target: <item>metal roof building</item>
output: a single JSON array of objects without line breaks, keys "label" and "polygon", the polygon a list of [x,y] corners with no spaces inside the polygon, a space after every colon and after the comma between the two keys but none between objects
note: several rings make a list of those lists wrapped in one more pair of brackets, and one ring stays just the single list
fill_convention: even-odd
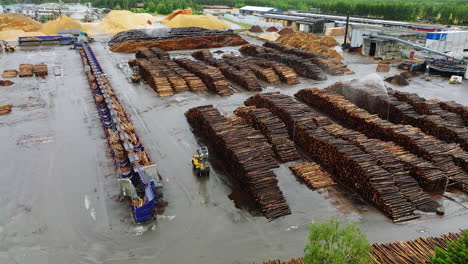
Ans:
[{"label": "metal roof building", "polygon": [[255,13],[263,13],[278,12],[282,12],[282,11],[275,8],[269,7],[248,6],[243,6],[245,7],[240,8],[240,14],[243,15],[251,15]]}]

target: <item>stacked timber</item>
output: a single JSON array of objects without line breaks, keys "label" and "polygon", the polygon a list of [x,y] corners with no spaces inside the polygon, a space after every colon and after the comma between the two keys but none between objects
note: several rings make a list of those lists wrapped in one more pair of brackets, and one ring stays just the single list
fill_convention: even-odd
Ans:
[{"label": "stacked timber", "polygon": [[274,60],[285,64],[294,69],[295,72],[302,76],[314,79],[315,80],[326,80],[327,78],[326,74],[315,64],[312,63],[308,60],[294,55],[284,54],[265,53],[257,55],[258,57],[270,60]]},{"label": "stacked timber", "polygon": [[257,78],[261,79],[261,80],[271,84],[278,84],[281,82],[279,77],[273,69],[269,67],[262,67],[258,65],[253,61],[248,58],[233,56],[222,56],[226,63],[240,70],[253,72]]},{"label": "stacked timber", "polygon": [[363,151],[351,142],[335,137],[324,129],[315,125],[310,116],[316,115],[307,105],[298,102],[289,96],[273,93],[254,95],[245,101],[245,105],[267,108],[285,123],[293,140],[315,159],[330,173],[335,176],[340,182],[353,189],[365,199],[380,209],[395,222],[418,218],[414,213],[415,208],[400,191],[395,182],[393,175],[379,166],[379,161],[371,155]]},{"label": "stacked timber", "polygon": [[306,183],[310,188],[314,189],[318,189],[327,187],[335,184],[329,173],[324,170],[317,164],[313,162],[305,162],[288,166],[295,175],[297,177]]},{"label": "stacked timber", "polygon": [[300,83],[300,82],[296,73],[292,68],[287,66],[284,64],[273,61],[257,58],[253,60],[257,63],[256,64],[262,67],[268,68],[272,68],[279,77],[281,81],[291,85]]},{"label": "stacked timber", "polygon": [[188,71],[181,67],[176,63],[171,60],[164,59],[164,64],[171,69],[185,80],[185,82],[187,85],[189,90],[194,92],[205,91],[208,89],[201,79]]},{"label": "stacked timber", "polygon": [[146,59],[135,59],[135,65],[139,67],[139,71],[142,77],[150,87],[162,97],[171,96],[174,94],[170,83],[166,76],[161,72],[160,68],[153,64],[150,60]]},{"label": "stacked timber", "polygon": [[5,70],[4,70],[2,74],[2,78],[13,78],[17,77],[18,73],[18,71],[13,69],[7,69]]},{"label": "stacked timber", "polygon": [[266,158],[264,152],[257,149],[266,149],[259,144],[258,138],[252,138],[252,131],[245,128],[240,125],[233,125],[213,107],[211,105],[192,108],[185,113],[188,121],[194,130],[194,132],[208,140],[210,151],[214,153],[220,160],[224,161],[225,167],[228,173],[239,182],[241,188],[245,190],[251,195],[262,212],[269,219],[274,219],[291,213],[290,209],[280,189],[275,175],[270,169],[276,165],[271,162],[271,158]]},{"label": "stacked timber", "polygon": [[33,70],[34,66],[31,64],[20,64],[19,72],[18,76],[21,77],[29,77],[33,76]]},{"label": "stacked timber", "polygon": [[39,76],[43,77],[48,75],[48,69],[47,65],[43,64],[37,64],[33,66],[33,71],[35,76]]},{"label": "stacked timber", "polygon": [[467,173],[468,154],[455,144],[447,144],[443,142],[425,134],[419,129],[414,127],[395,124],[389,122],[369,113],[365,110],[358,107],[340,95],[317,89],[304,89],[295,94],[296,96],[307,103],[319,109],[354,129],[363,133],[370,138],[376,138],[386,141],[391,141],[403,147],[408,151],[430,162],[441,171],[438,174],[434,173],[430,175],[434,178],[421,179],[423,186],[428,189],[441,190],[445,187],[445,183],[446,179],[450,179],[451,184],[460,189],[465,189],[468,182]]},{"label": "stacked timber", "polygon": [[350,70],[349,70],[345,64],[339,59],[329,55],[318,53],[305,51],[300,49],[295,48],[291,46],[275,42],[265,42],[264,45],[266,47],[275,49],[281,52],[286,54],[290,54],[306,59],[310,60],[311,63],[315,64],[328,74],[333,75],[344,75],[355,74]]},{"label": "stacked timber", "polygon": [[241,107],[234,111],[236,115],[241,116],[244,120],[255,128],[260,130],[264,136],[268,139],[277,158],[282,162],[286,162],[296,160],[300,158],[294,143],[289,138],[285,124],[268,110],[263,108],[247,107]]},{"label": "stacked timber", "polygon": [[201,60],[210,65],[218,68],[225,77],[229,80],[237,84],[250,91],[261,91],[262,89],[260,83],[256,77],[251,71],[247,70],[240,70],[228,64],[223,60],[213,58],[212,54],[207,50],[202,50],[198,51],[192,52],[192,56],[196,59]]},{"label": "stacked timber", "polygon": [[154,48],[150,48],[150,49],[159,59],[164,60],[170,60],[170,56],[168,52],[158,48],[152,47]]},{"label": "stacked timber", "polygon": [[12,105],[10,104],[6,104],[4,105],[0,105],[0,115],[4,115],[10,113],[12,108]]},{"label": "stacked timber", "polygon": [[453,101],[439,101],[438,103],[442,109],[458,114],[465,122],[465,125],[468,124],[468,107],[464,106]]},{"label": "stacked timber", "polygon": [[245,44],[247,45],[243,45],[239,50],[241,53],[242,54],[248,56],[253,56],[255,57],[260,54],[267,53],[280,53],[276,50],[271,48],[265,47],[260,46],[251,44]]},{"label": "stacked timber", "polygon": [[222,74],[217,68],[201,62],[194,61],[189,59],[182,58],[180,59],[174,59],[174,62],[188,71],[194,74],[202,80],[208,88],[219,95],[224,96],[232,95],[233,91],[229,88],[229,84]]}]

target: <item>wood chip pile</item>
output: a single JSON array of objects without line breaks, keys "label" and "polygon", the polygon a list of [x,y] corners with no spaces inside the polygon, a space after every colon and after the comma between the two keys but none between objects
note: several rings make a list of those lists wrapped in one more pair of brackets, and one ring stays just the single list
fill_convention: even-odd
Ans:
[{"label": "wood chip pile", "polygon": [[324,188],[335,184],[330,174],[321,168],[317,163],[311,162],[305,162],[288,166],[295,175],[297,177],[306,183],[310,188],[317,189]]},{"label": "wood chip pile", "polygon": [[29,77],[33,76],[33,70],[34,66],[31,64],[20,64],[18,77]]},{"label": "wood chip pile", "polygon": [[289,133],[293,140],[324,167],[327,171],[336,177],[340,182],[353,189],[365,199],[380,209],[395,222],[418,218],[414,213],[415,208],[404,196],[396,185],[393,175],[379,166],[379,161],[371,155],[363,151],[352,143],[335,137],[325,130],[319,127],[311,120],[311,116],[318,115],[311,108],[304,104],[296,101],[291,97],[286,95],[270,93],[254,95],[245,101],[245,105],[267,108],[283,121],[286,125]]},{"label": "wood chip pile", "polygon": [[291,46],[275,42],[265,42],[263,46],[275,49],[281,52],[286,54],[290,54],[306,59],[310,60],[310,62],[319,66],[322,70],[328,74],[333,75],[345,75],[354,74],[341,60],[335,57],[321,53],[305,51],[300,49],[295,48]]},{"label": "wood chip pile", "polygon": [[43,64],[37,64],[33,66],[33,71],[35,76],[39,76],[43,77],[48,75],[48,69],[47,65]]},{"label": "wood chip pile", "polygon": [[0,105],[0,115],[4,115],[10,113],[12,108],[12,105],[10,104],[6,104],[4,105]]},{"label": "wood chip pile", "polygon": [[202,62],[194,61],[190,59],[180,58],[173,61],[183,68],[190,72],[194,74],[201,79],[210,90],[222,96],[228,96],[233,94],[233,92],[230,88],[228,82],[220,71],[220,70],[214,67]]},{"label": "wood chip pile", "polygon": [[246,70],[240,70],[228,64],[223,60],[213,58],[212,54],[207,50],[202,50],[198,51],[192,52],[192,56],[197,59],[205,62],[212,66],[217,67],[227,79],[237,84],[250,91],[261,91],[262,89],[260,84],[253,72]]},{"label": "wood chip pile", "polygon": [[159,48],[166,51],[175,50],[200,49],[242,45],[248,43],[238,35],[234,33],[221,30],[210,30],[194,27],[185,27],[183,28],[173,28],[169,29],[165,28],[145,30],[146,29],[140,29],[125,31],[117,34],[108,42],[112,52],[125,52],[129,53],[136,52],[140,47],[155,48]]},{"label": "wood chip pile", "polygon": [[439,169],[439,173],[424,174],[429,178],[424,178],[420,179],[424,187],[428,189],[441,190],[445,187],[445,180],[450,177],[450,182],[456,187],[464,190],[468,181],[466,170],[468,158],[467,153],[455,144],[447,144],[443,142],[425,134],[417,128],[410,126],[391,123],[358,107],[340,95],[317,89],[304,89],[295,94],[298,98],[330,115],[344,124],[363,133],[370,138],[376,138],[386,141],[391,141],[403,147],[408,151],[430,162],[435,168]]},{"label": "wood chip pile", "polygon": [[286,162],[296,160],[300,158],[299,154],[296,149],[294,142],[289,139],[288,132],[284,123],[280,119],[275,116],[268,110],[263,108],[247,107],[241,107],[234,111],[236,115],[240,116],[255,128],[260,130],[264,136],[268,139],[277,158],[282,162]]},{"label": "wood chip pile", "polygon": [[13,69],[7,69],[5,70],[4,70],[2,74],[2,78],[13,78],[17,77],[18,73],[18,71]]},{"label": "wood chip pile", "polygon": [[234,125],[223,116],[215,109],[211,105],[192,108],[185,113],[188,121],[196,134],[208,140],[210,150],[219,158],[223,161],[226,169],[229,174],[238,181],[243,189],[249,192],[266,218],[273,219],[292,213],[278,185],[276,175],[270,170],[277,165],[272,157],[269,158],[265,157],[265,151],[269,150],[273,156],[273,154],[269,146],[259,144],[259,138],[250,138],[255,130],[249,127],[249,129],[240,125]]}]

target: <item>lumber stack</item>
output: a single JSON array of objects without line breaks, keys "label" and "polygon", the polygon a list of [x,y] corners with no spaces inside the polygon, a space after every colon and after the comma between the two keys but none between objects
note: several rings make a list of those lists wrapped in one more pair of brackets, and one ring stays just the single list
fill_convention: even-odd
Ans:
[{"label": "lumber stack", "polygon": [[310,62],[316,65],[322,69],[325,73],[332,75],[345,75],[354,74],[341,60],[332,56],[320,53],[306,51],[299,49],[295,48],[291,46],[276,42],[265,42],[263,46],[275,49],[281,52],[286,54],[290,54],[306,59],[310,60]]},{"label": "lumber stack", "polygon": [[212,66],[217,67],[226,78],[234,83],[235,83],[250,91],[261,91],[262,89],[260,84],[255,75],[251,71],[247,70],[240,70],[228,64],[223,60],[213,58],[212,54],[207,50],[202,50],[198,51],[192,52],[192,56],[196,59],[201,60]]},{"label": "lumber stack", "polygon": [[428,189],[440,190],[444,188],[446,179],[449,177],[451,184],[463,190],[468,182],[466,171],[467,153],[460,148],[455,144],[447,144],[423,133],[422,131],[415,127],[393,124],[376,116],[371,114],[365,110],[358,107],[340,95],[317,89],[304,89],[294,95],[309,104],[319,109],[347,125],[371,138],[376,138],[386,141],[392,141],[403,147],[408,151],[430,162],[441,171],[438,174],[434,173],[428,176],[433,177],[420,179],[422,184]]},{"label": "lumber stack", "polygon": [[438,102],[441,108],[448,111],[458,114],[465,122],[465,127],[468,123],[468,107],[466,107],[453,101],[440,101]]},{"label": "lumber stack", "polygon": [[288,132],[284,123],[265,108],[246,107],[236,108],[234,112],[236,115],[241,116],[244,120],[255,128],[260,130],[262,133],[268,140],[271,145],[276,157],[282,162],[286,162],[296,160],[300,158],[294,143],[289,139]]},{"label": "lumber stack", "polygon": [[161,68],[156,66],[152,62],[147,59],[136,59],[135,62],[139,69],[139,71],[142,77],[150,87],[162,97],[171,96],[174,94],[170,83],[166,76],[161,72]]},{"label": "lumber stack", "polygon": [[202,80],[208,88],[219,95],[224,96],[232,95],[233,91],[229,88],[229,84],[220,71],[215,67],[209,65],[202,62],[199,62],[184,58],[174,59],[174,62],[188,71],[194,74]]},{"label": "lumber stack", "polygon": [[279,77],[281,81],[291,85],[300,83],[300,82],[296,73],[292,68],[287,66],[284,64],[276,62],[258,58],[254,59],[257,64],[258,65],[267,68],[272,68]]},{"label": "lumber stack", "polygon": [[33,66],[33,71],[35,76],[39,76],[43,77],[48,75],[48,69],[47,65],[43,64],[37,64]]},{"label": "lumber stack", "polygon": [[396,222],[417,218],[414,212],[415,208],[400,191],[395,182],[392,174],[380,167],[377,159],[358,148],[355,144],[333,136],[329,132],[314,124],[310,117],[316,115],[307,105],[298,102],[289,96],[273,93],[254,95],[245,101],[245,105],[267,108],[283,121],[286,125],[289,133],[293,140],[315,159],[330,173],[336,177],[340,182],[353,189],[365,199],[373,204]]},{"label": "lumber stack", "polygon": [[297,177],[306,183],[310,188],[314,189],[318,189],[327,187],[335,184],[334,180],[332,179],[330,174],[321,168],[317,163],[313,162],[305,162],[288,166],[295,175]]},{"label": "lumber stack", "polygon": [[271,162],[273,153],[269,150],[271,154],[269,158],[265,157],[264,151],[267,147],[260,145],[257,137],[252,138],[253,135],[252,128],[248,129],[240,124],[238,125],[233,125],[212,106],[208,105],[189,109],[185,114],[195,133],[203,137],[208,140],[210,150],[223,161],[227,172],[235,179],[239,182],[241,188],[247,191],[252,197],[266,218],[270,219],[274,219],[291,213],[290,209],[284,198],[281,190],[278,185],[276,176],[270,169],[277,165]]},{"label": "lumber stack", "polygon": [[187,85],[189,90],[194,92],[205,91],[208,89],[201,79],[190,72],[181,67],[176,63],[171,60],[164,59],[164,64],[171,69],[185,80],[186,85]]},{"label": "lumber stack", "polygon": [[2,78],[13,78],[17,77],[18,73],[18,71],[13,69],[7,69],[5,70],[4,70],[2,74]]},{"label": "lumber stack", "polygon": [[18,76],[21,77],[29,77],[33,76],[33,65],[31,64],[20,64],[19,72]]},{"label": "lumber stack", "polygon": [[285,64],[294,69],[295,72],[302,76],[314,79],[315,80],[326,80],[327,78],[326,74],[315,64],[312,63],[308,60],[294,55],[286,54],[265,53],[263,54],[259,54],[258,57],[277,61]]},{"label": "lumber stack", "polygon": [[273,69],[269,67],[262,67],[258,65],[253,61],[247,58],[234,56],[222,56],[226,63],[240,70],[253,72],[257,78],[268,83],[273,84],[278,84],[281,82],[279,77]]},{"label": "lumber stack", "polygon": [[0,105],[0,115],[4,115],[10,113],[12,108],[12,105],[10,104],[6,104],[4,105]]}]

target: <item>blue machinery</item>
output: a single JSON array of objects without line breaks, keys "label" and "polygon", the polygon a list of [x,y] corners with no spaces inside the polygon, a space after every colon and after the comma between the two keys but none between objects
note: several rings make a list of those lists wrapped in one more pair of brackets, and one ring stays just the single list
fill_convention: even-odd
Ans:
[{"label": "blue machinery", "polygon": [[64,36],[60,35],[57,35],[53,36],[39,36],[23,37],[19,37],[18,40],[19,45],[23,46],[26,45],[33,45],[50,44],[54,44],[67,45],[72,44],[75,42],[75,38],[73,37]]},{"label": "blue machinery", "polygon": [[[122,119],[127,119],[126,114],[115,112],[116,107],[122,109],[117,97],[113,93],[112,87],[108,84],[101,67],[92,50],[87,44],[74,44],[84,52],[80,52],[85,68],[88,73],[88,77],[93,96],[102,98],[105,100],[95,100],[102,124],[108,138],[110,147],[119,173],[119,177],[118,181],[122,196],[130,198],[132,205],[132,215],[136,222],[141,222],[153,219],[155,212],[157,198],[155,194],[157,190],[161,185],[157,174],[156,165],[142,167],[138,153],[144,151],[144,148],[137,138],[134,145],[129,137],[138,137],[134,134],[130,135],[126,132],[124,123]],[[95,80],[89,78],[91,73]]]}]

